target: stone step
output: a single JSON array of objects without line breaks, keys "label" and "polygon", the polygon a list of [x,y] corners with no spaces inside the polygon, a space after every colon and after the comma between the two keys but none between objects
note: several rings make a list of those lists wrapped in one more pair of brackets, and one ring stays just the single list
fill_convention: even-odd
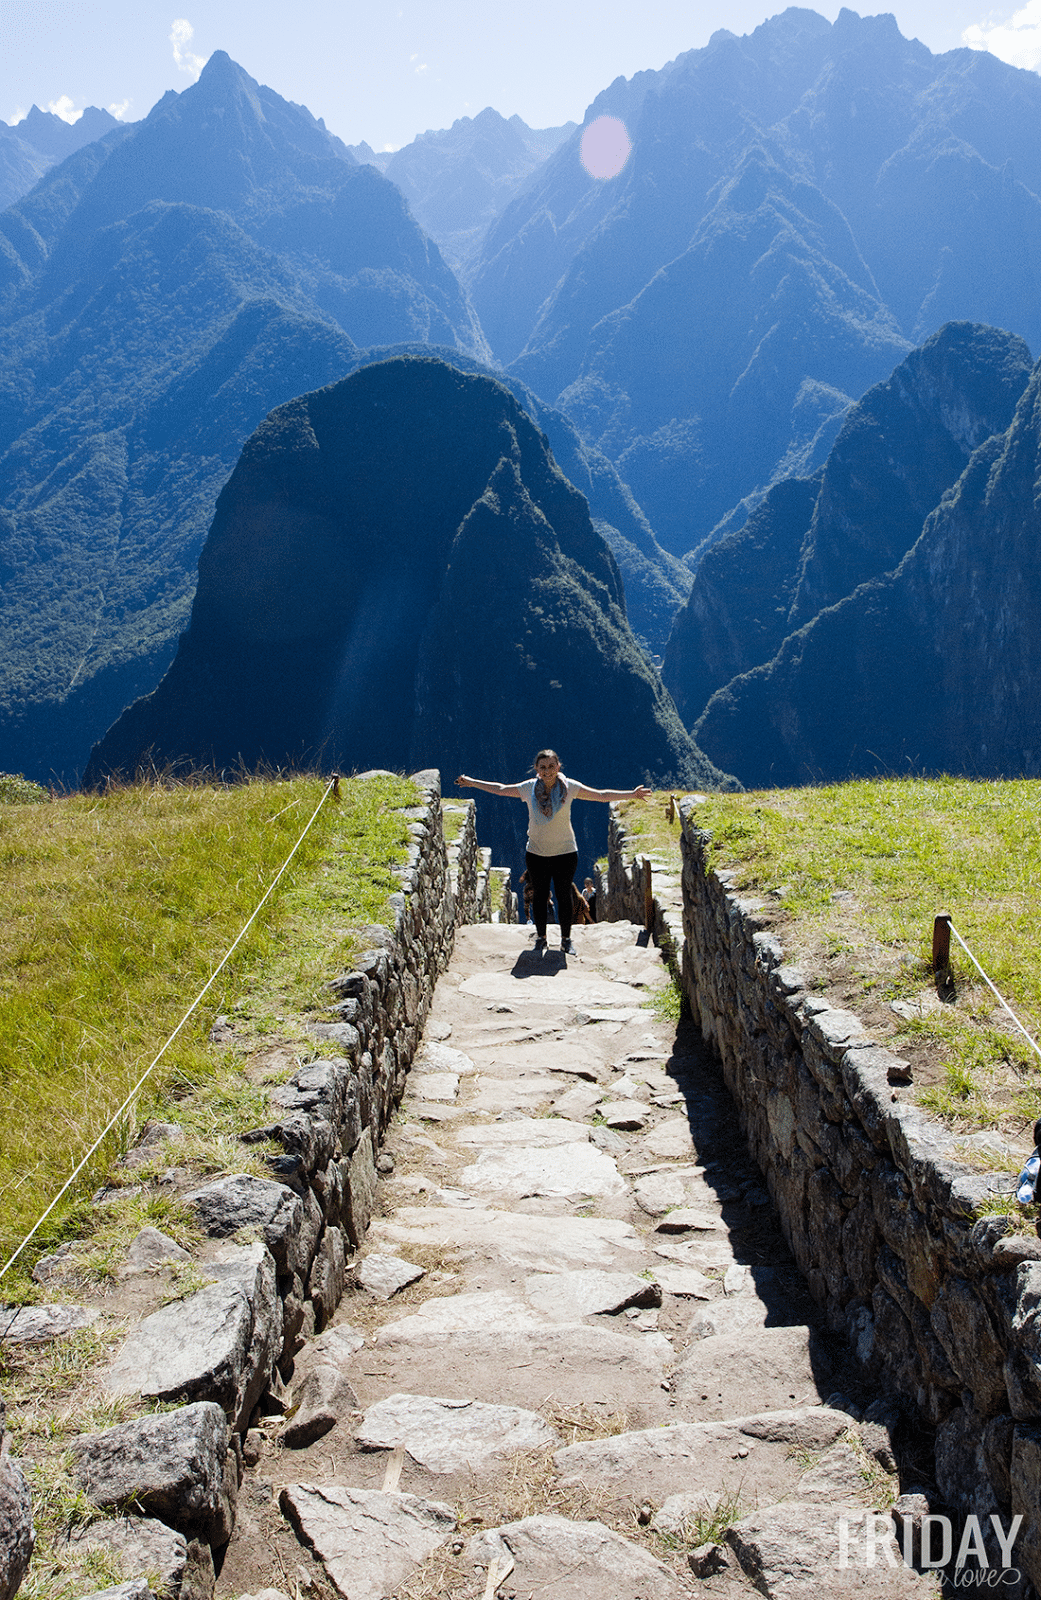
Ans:
[{"label": "stone step", "polygon": [[[688,1552],[713,1592],[795,1594],[860,1574],[837,1571],[837,1508],[851,1520],[873,1511],[864,1455],[851,1414],[823,1403],[843,1381],[758,1181],[733,1134],[733,1107],[691,1028],[662,1021],[645,1004],[648,989],[666,981],[658,955],[630,923],[576,929],[577,957],[536,956],[523,926],[481,925],[459,930],[451,968],[440,983],[398,1123],[389,1131],[372,1221],[334,1325],[300,1357],[289,1405],[318,1368],[338,1374],[357,1407],[313,1443],[280,1452],[261,1438],[218,1594],[264,1587],[247,1545],[264,1533],[292,1570],[292,1535],[275,1529],[270,1508],[277,1501],[322,1581],[346,1598],[435,1595],[451,1600],[544,1593],[570,1600],[677,1600],[698,1588]],[[715,1536],[726,1521],[734,1527],[725,1546]]]}]

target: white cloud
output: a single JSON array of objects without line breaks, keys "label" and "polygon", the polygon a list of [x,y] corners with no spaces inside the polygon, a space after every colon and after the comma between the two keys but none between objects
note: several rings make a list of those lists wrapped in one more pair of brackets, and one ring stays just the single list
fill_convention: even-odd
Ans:
[{"label": "white cloud", "polygon": [[9,120],[9,126],[15,126],[27,117],[28,113],[24,108],[18,107]]},{"label": "white cloud", "polygon": [[110,104],[107,108],[110,114],[118,120],[122,120],[133,102],[129,98],[121,102]]},{"label": "white cloud", "polygon": [[973,49],[989,51],[1010,65],[1033,70],[1041,68],[1041,0],[1029,0],[1005,22],[996,22],[991,15],[983,24],[970,26],[962,34],[963,43]]},{"label": "white cloud", "polygon": [[63,95],[56,100],[48,102],[46,109],[57,116],[68,124],[74,124],[83,114],[83,109],[76,110],[72,99],[67,95]]},{"label": "white cloud", "polygon": [[178,19],[173,22],[169,38],[173,51],[174,60],[179,70],[187,73],[197,80],[208,58],[198,56],[186,50],[194,34],[193,26],[185,19]]}]

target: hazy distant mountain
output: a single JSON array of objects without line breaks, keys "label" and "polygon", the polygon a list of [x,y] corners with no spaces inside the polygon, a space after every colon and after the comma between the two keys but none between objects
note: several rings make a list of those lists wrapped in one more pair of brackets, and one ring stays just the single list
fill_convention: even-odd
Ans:
[{"label": "hazy distant mountain", "polygon": [[536,173],[490,229],[471,279],[473,297],[494,353],[548,401],[560,405],[617,465],[665,545],[678,553],[694,549],[736,502],[791,474],[809,476],[823,464],[849,403],[886,375],[907,351],[949,320],[970,320],[1009,329],[1041,349],[1041,79],[966,48],[938,56],[901,36],[892,16],[862,18],[844,9],[832,25],[812,11],[790,8],[741,39],[724,30],[661,70],[614,83],[589,107],[584,124],[605,113],[626,121],[633,153],[618,178],[597,183],[580,166],[576,131]]},{"label": "hazy distant mountain", "polygon": [[34,104],[28,115],[15,125],[0,122],[0,211],[9,206],[29,192],[49,168],[83,146],[101,137],[119,125],[110,113],[96,107],[88,107],[75,123],[69,124],[53,113],[42,111]]},{"label": "hazy distant mountain", "polygon": [[153,686],[171,658],[194,591],[196,562],[216,499],[246,438],[275,404],[341,376],[360,344],[433,340],[487,356],[478,324],[455,276],[409,214],[398,189],[372,168],[360,166],[306,109],[287,103],[217,51],[192,89],[166,95],[142,123],[118,127],[55,167],[32,193],[0,216],[0,768],[73,778],[95,740],[129,700]]},{"label": "hazy distant mountain", "polygon": [[917,540],[925,518],[957,480],[977,445],[1007,427],[1031,373],[1031,354],[1022,340],[995,329],[959,322],[948,325],[903,361],[885,383],[875,386],[850,410],[824,469],[812,479],[793,478],[774,485],[743,528],[714,544],[701,561],[687,603],[677,616],[664,658],[663,677],[687,725],[694,728],[711,695],[733,678],[771,660],[788,636],[866,581],[892,570]]},{"label": "hazy distant mountain", "polygon": [[340,383],[279,407],[250,439],[224,492],[202,553],[191,624],[159,689],[126,711],[94,752],[86,781],[151,760],[221,767],[320,758],[328,768],[438,766],[506,779],[521,775],[537,748],[549,742],[566,752],[570,769],[602,784],[724,782],[699,754],[626,624],[617,565],[591,523],[586,502],[555,466],[544,437],[502,384],[431,359],[401,358],[365,367]]},{"label": "hazy distant mountain", "polygon": [[[976,776],[1041,774],[1041,676],[1036,647],[1041,614],[1036,554],[1041,533],[1035,486],[1041,435],[1041,379],[1021,341],[996,330],[957,323],[942,330],[852,410],[825,469],[801,549],[789,560],[787,581],[777,588],[792,601],[775,656],[718,689],[698,721],[683,656],[702,638],[701,658],[723,659],[713,601],[726,591],[730,638],[740,633],[740,575],[759,564],[752,538],[762,513],[753,516],[743,534],[710,552],[700,630],[693,601],[670,643],[665,675],[687,698],[687,714],[705,751],[751,786],[773,786],[887,772],[949,771]],[[701,689],[712,680],[703,667]]]},{"label": "hazy distant mountain", "polygon": [[572,121],[558,128],[531,130],[517,114],[507,120],[489,106],[477,116],[457,119],[450,129],[424,133],[396,152],[376,153],[366,144],[348,147],[359,161],[375,165],[401,189],[417,220],[438,245],[448,262],[464,274],[489,225],[508,203],[526,179],[577,126]]}]

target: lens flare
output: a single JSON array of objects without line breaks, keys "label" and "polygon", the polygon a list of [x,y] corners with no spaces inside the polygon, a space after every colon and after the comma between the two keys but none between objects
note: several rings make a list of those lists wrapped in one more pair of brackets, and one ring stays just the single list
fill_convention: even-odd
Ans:
[{"label": "lens flare", "polygon": [[625,124],[616,117],[604,115],[595,119],[583,132],[580,151],[581,163],[592,178],[603,180],[613,178],[621,172],[629,158],[632,146]]}]

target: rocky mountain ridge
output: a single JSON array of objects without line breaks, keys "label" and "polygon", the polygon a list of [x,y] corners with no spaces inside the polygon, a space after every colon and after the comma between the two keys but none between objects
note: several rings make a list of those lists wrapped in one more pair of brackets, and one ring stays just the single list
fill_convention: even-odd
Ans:
[{"label": "rocky mountain ridge", "polygon": [[[532,754],[551,738],[566,754],[567,768],[592,785],[629,788],[638,782],[716,786],[730,782],[702,759],[628,626],[618,564],[591,522],[586,500],[559,471],[544,437],[502,384],[433,359],[398,358],[362,368],[343,381],[279,407],[251,437],[224,491],[200,558],[198,590],[173,665],[154,693],[129,708],[94,750],[84,782],[155,761],[220,769],[321,761],[325,766],[415,768],[433,751],[447,769],[515,780],[519,751]],[[500,808],[482,819],[482,830],[502,859],[513,859],[520,819]]]},{"label": "rocky mountain ridge", "polygon": [[892,571],[916,542],[925,519],[958,480],[976,446],[1008,426],[1032,371],[1031,355],[1023,341],[996,329],[958,322],[945,327],[898,365],[890,378],[869,390],[847,415],[824,468],[812,478],[790,478],[774,486],[743,527],[715,544],[701,561],[688,602],[676,618],[662,673],[688,725],[694,727],[712,694],[738,676],[770,661],[789,637],[864,583]]}]

